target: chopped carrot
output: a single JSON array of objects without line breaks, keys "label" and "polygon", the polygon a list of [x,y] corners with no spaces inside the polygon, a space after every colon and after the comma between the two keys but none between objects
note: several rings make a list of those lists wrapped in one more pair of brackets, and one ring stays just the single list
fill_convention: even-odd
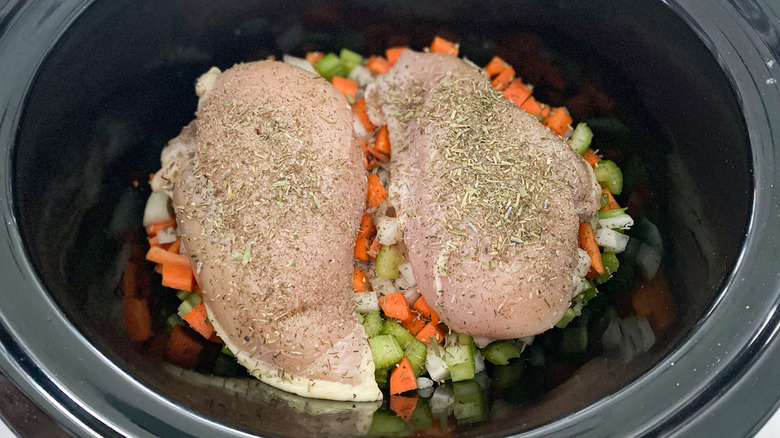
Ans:
[{"label": "chopped carrot", "polygon": [[378,206],[387,199],[388,195],[379,178],[377,174],[372,174],[368,177],[368,181],[367,204],[371,207],[376,207]]},{"label": "chopped carrot", "polygon": [[166,248],[167,251],[177,254],[179,254],[179,252],[181,244],[181,240],[180,238],[170,244],[171,245]]},{"label": "chopped carrot", "polygon": [[307,52],[305,56],[305,58],[309,63],[313,65],[318,61],[324,57],[324,53],[322,52],[315,51],[313,52]]},{"label": "chopped carrot", "polygon": [[542,108],[542,110],[540,114],[543,118],[545,118],[550,114],[551,110],[552,110],[550,106],[545,104],[541,104]]},{"label": "chopped carrot", "polygon": [[369,238],[373,237],[376,234],[377,230],[373,220],[373,218],[370,214],[364,213],[361,218],[359,231],[358,234]]},{"label": "chopped carrot", "polygon": [[160,263],[157,263],[155,266],[154,271],[159,274],[162,274],[162,266],[164,266]]},{"label": "chopped carrot", "polygon": [[406,422],[410,422],[409,421],[416,408],[418,401],[418,395],[415,393],[410,396],[394,395],[396,394],[391,395],[389,405],[390,409]]},{"label": "chopped carrot", "polygon": [[435,312],[428,304],[424,297],[421,297],[416,300],[413,306],[413,309],[420,313],[424,317],[430,319]]},{"label": "chopped carrot", "polygon": [[412,315],[410,309],[403,294],[399,292],[394,292],[379,298],[379,303],[386,316],[394,318],[403,321],[412,320]]},{"label": "chopped carrot", "polygon": [[210,339],[215,332],[214,328],[211,322],[209,321],[207,311],[203,302],[201,302],[185,315],[182,318],[189,323],[191,327],[206,339]]},{"label": "chopped carrot", "polygon": [[150,338],[153,334],[151,326],[151,318],[148,303],[146,299],[136,297],[129,295],[124,295],[123,300],[124,320],[129,339],[134,342],[143,342]]},{"label": "chopped carrot", "polygon": [[391,148],[389,140],[389,134],[387,126],[383,124],[379,129],[377,133],[374,149],[378,152],[383,154],[390,155],[391,153]]},{"label": "chopped carrot", "polygon": [[374,238],[371,243],[369,247],[367,255],[368,255],[369,259],[375,261],[378,254],[381,249],[382,245],[383,244],[379,243],[378,239]]},{"label": "chopped carrot", "polygon": [[616,201],[612,193],[608,188],[604,188],[601,192],[608,195],[608,201],[603,210],[606,211],[620,208],[620,206]]},{"label": "chopped carrot", "polygon": [[392,369],[390,379],[390,394],[400,394],[412,390],[417,389],[417,381],[410,362],[408,358],[406,356]]},{"label": "chopped carrot", "polygon": [[419,315],[413,314],[409,320],[401,321],[400,325],[409,331],[412,335],[416,335],[423,329],[426,324],[426,321],[422,319]]},{"label": "chopped carrot", "polygon": [[593,228],[591,224],[587,222],[582,222],[579,227],[578,236],[578,242],[580,247],[587,252],[591,259],[592,265],[594,269],[597,273],[602,274],[605,272],[598,246],[595,240]]},{"label": "chopped carrot", "polygon": [[639,317],[646,317],[652,328],[655,333],[659,334],[664,331],[674,323],[675,317],[675,305],[674,300],[666,282],[662,276],[659,275],[648,282],[642,284],[636,289],[632,293],[631,303]]},{"label": "chopped carrot", "polygon": [[355,81],[337,76],[334,76],[331,81],[333,86],[346,98],[351,101],[355,100],[358,85],[359,84]]},{"label": "chopped carrot", "polygon": [[459,44],[450,41],[445,39],[438,36],[435,36],[430,46],[430,51],[434,53],[442,53],[451,55],[458,56],[459,52]]},{"label": "chopped carrot", "polygon": [[367,132],[373,131],[376,127],[371,121],[369,117],[367,112],[365,99],[361,98],[360,100],[355,101],[352,107]]},{"label": "chopped carrot", "polygon": [[152,181],[155,175],[155,173],[150,173],[149,176],[149,181]]},{"label": "chopped carrot", "polygon": [[199,363],[204,347],[204,340],[200,339],[189,332],[186,328],[181,325],[177,325],[174,329],[168,341],[166,353],[166,357],[168,361],[184,368],[195,368]]},{"label": "chopped carrot", "polygon": [[158,237],[155,235],[147,238],[150,247],[159,247],[162,245],[160,245]]},{"label": "chopped carrot", "polygon": [[387,73],[390,69],[391,66],[387,59],[380,55],[371,55],[368,62],[366,66],[369,70],[377,75]]},{"label": "chopped carrot", "polygon": [[548,114],[544,119],[542,123],[555,133],[559,135],[563,135],[571,128],[571,124],[573,120],[568,111],[565,107],[557,107]]},{"label": "chopped carrot", "polygon": [[157,263],[178,265],[184,267],[190,268],[190,260],[186,256],[171,252],[159,247],[151,247],[146,254],[146,260]]},{"label": "chopped carrot", "polygon": [[426,344],[430,344],[431,338],[432,338],[438,343],[444,342],[445,336],[444,332],[438,323],[429,322],[416,334],[416,338],[420,341]]},{"label": "chopped carrot", "polygon": [[164,222],[160,223],[152,224],[146,227],[147,236],[155,236],[157,232],[167,227],[176,227],[176,223],[175,220],[171,220]]},{"label": "chopped carrot", "polygon": [[136,263],[130,260],[127,261],[123,274],[122,281],[122,288],[124,296],[135,297],[139,296],[138,286],[136,280],[138,273],[138,267]]},{"label": "chopped carrot", "polygon": [[379,163],[377,159],[372,156],[372,157],[366,159],[364,163],[366,170],[369,171],[373,170],[374,168],[378,167]]},{"label": "chopped carrot", "polygon": [[519,80],[516,79],[511,81],[504,92],[504,96],[518,106],[520,106],[530,97],[532,93],[532,89],[524,84]]},{"label": "chopped carrot", "polygon": [[389,162],[390,158],[387,154],[384,154],[379,152],[374,148],[369,148],[367,151],[373,158],[379,162],[383,162],[384,163]]},{"label": "chopped carrot", "polygon": [[519,107],[530,114],[540,114],[543,110],[542,106],[532,95]]},{"label": "chopped carrot", "polygon": [[494,88],[499,91],[503,91],[515,77],[515,70],[510,66],[509,66],[503,70],[492,80],[491,85]]},{"label": "chopped carrot", "polygon": [[177,264],[167,263],[163,263],[162,274],[162,285],[170,288],[192,292],[194,288],[195,282],[192,270],[189,266],[182,266]]},{"label": "chopped carrot", "polygon": [[407,46],[401,46],[397,47],[387,48],[385,54],[388,62],[390,66],[395,65],[399,58],[402,52],[408,50],[412,50]]},{"label": "chopped carrot", "polygon": [[358,260],[362,261],[366,261],[369,259],[368,252],[370,241],[368,237],[359,235],[356,240],[353,256]]},{"label": "chopped carrot", "polygon": [[353,286],[354,292],[366,292],[368,289],[368,284],[369,284],[367,275],[364,271],[358,268],[354,268],[353,273]]},{"label": "chopped carrot", "polygon": [[584,157],[588,163],[593,167],[601,160],[600,156],[599,158],[589,147],[583,155],[583,159]]},{"label": "chopped carrot", "polygon": [[501,58],[495,55],[485,67],[485,70],[491,78],[492,78],[498,75],[504,70],[511,66]]}]

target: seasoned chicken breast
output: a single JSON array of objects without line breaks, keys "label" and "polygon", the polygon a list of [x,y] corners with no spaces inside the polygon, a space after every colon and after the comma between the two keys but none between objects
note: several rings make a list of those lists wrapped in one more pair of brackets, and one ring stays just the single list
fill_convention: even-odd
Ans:
[{"label": "seasoned chicken breast", "polygon": [[279,62],[264,61],[237,65],[219,75],[202,97],[197,114],[196,154],[175,184],[174,205],[185,254],[190,258],[211,320],[219,335],[251,374],[272,386],[308,397],[356,401],[377,400],[383,398],[374,379],[374,367],[365,332],[357,320],[352,294],[352,251],[365,198],[366,185],[349,105],[342,95],[322,77]]},{"label": "seasoned chicken breast", "polygon": [[537,334],[553,327],[570,305],[573,273],[578,261],[577,234],[579,222],[590,220],[599,207],[600,189],[590,166],[559,137],[491,88],[488,78],[478,68],[451,55],[405,51],[390,72],[381,76],[367,91],[368,110],[375,123],[388,125],[392,150],[390,199],[405,224],[404,240],[419,290],[451,330],[494,339],[522,337]]}]

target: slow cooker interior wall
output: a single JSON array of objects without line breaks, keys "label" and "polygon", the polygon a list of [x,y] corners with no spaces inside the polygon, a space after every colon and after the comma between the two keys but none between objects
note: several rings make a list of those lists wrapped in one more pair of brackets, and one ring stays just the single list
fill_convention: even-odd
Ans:
[{"label": "slow cooker interior wall", "polygon": [[[15,202],[26,246],[42,280],[67,316],[100,350],[145,382],[155,382],[161,393],[215,418],[233,416],[228,422],[251,429],[252,414],[208,413],[179,379],[165,386],[155,373],[158,365],[146,362],[124,338],[115,287],[120,271],[121,247],[112,231],[122,227],[121,216],[139,222],[143,202],[126,189],[133,171],[156,171],[160,147],[191,119],[195,104],[193,80],[212,64],[225,69],[235,62],[312,48],[335,49],[345,45],[367,53],[380,51],[386,43],[409,42],[418,47],[426,44],[437,31],[461,36],[467,56],[483,64],[499,42],[518,29],[539,34],[558,58],[589,64],[584,74],[603,85],[615,100],[618,114],[634,131],[640,154],[648,165],[658,197],[669,201],[665,229],[672,238],[673,288],[681,310],[677,334],[664,340],[644,362],[608,385],[596,381],[557,401],[525,427],[550,421],[609,392],[640,375],[698,320],[737,257],[747,225],[751,199],[750,158],[738,102],[714,59],[693,33],[663,5],[643,2],[506,1],[456,2],[444,11],[437,2],[338,2],[325,6],[317,2],[268,2],[204,1],[120,1],[93,3],[63,37],[44,64],[30,94],[18,139],[15,158]],[[677,195],[696,202],[694,207],[682,208],[674,202]],[[497,430],[512,424],[495,422],[480,431]],[[685,175],[668,170],[671,150],[676,169]]]}]

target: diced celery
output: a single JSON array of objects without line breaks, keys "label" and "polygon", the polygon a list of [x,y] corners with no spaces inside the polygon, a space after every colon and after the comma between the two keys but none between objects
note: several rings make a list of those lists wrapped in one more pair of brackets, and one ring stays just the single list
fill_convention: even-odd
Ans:
[{"label": "diced celery", "polygon": [[356,66],[361,64],[363,60],[363,57],[357,53],[345,48],[342,48],[339,55],[341,63],[345,68],[347,74]]},{"label": "diced celery", "polygon": [[555,326],[559,328],[564,328],[576,317],[576,313],[575,313],[574,309],[568,308],[564,314]]},{"label": "diced celery", "polygon": [[190,312],[194,307],[189,300],[186,300],[181,302],[181,303],[178,307],[178,312],[179,316],[184,316]]},{"label": "diced celery", "polygon": [[195,307],[199,305],[202,301],[201,297],[197,294],[196,293],[192,293],[186,298],[187,302],[189,302],[192,307]]},{"label": "diced celery", "polygon": [[226,346],[228,345],[224,345],[221,350],[221,353],[227,355],[231,357],[235,357],[234,353]]},{"label": "diced celery", "polygon": [[472,379],[475,375],[475,362],[472,348],[466,345],[454,345],[445,348],[445,361],[450,371],[451,378],[453,382],[457,382]]},{"label": "diced celery", "polygon": [[584,154],[590,145],[591,141],[593,137],[593,133],[586,123],[578,123],[574,131],[570,140],[570,145],[574,151],[580,155]]},{"label": "diced celery", "polygon": [[183,322],[182,318],[176,313],[175,313],[171,315],[166,319],[166,331],[170,334],[176,326],[182,324]]},{"label": "diced celery", "polygon": [[238,364],[234,358],[224,354],[219,354],[216,360],[215,360],[212,372],[215,375],[225,377],[234,377],[238,374],[239,368]]},{"label": "diced celery", "polygon": [[594,172],[597,180],[603,188],[608,188],[614,195],[618,195],[622,192],[623,180],[622,172],[621,171],[617,164],[610,160],[601,160],[594,166]]},{"label": "diced celery", "polygon": [[378,311],[371,311],[365,315],[362,323],[367,336],[371,337],[380,334],[382,327],[382,320],[381,316]]},{"label": "diced celery", "polygon": [[375,379],[377,384],[380,388],[384,388],[387,386],[389,373],[389,368],[375,368]]},{"label": "diced celery", "polygon": [[372,422],[368,432],[368,436],[377,436],[388,437],[405,436],[413,432],[404,420],[393,413],[380,410],[377,410],[373,415]]},{"label": "diced celery", "polygon": [[453,383],[453,392],[454,398],[453,413],[457,420],[459,425],[473,423],[486,420],[488,418],[489,412],[486,400],[482,390],[477,382],[473,381]]},{"label": "diced celery", "polygon": [[582,302],[585,303],[589,301],[594,298],[598,293],[598,291],[596,287],[589,283],[587,284],[590,286],[586,286],[585,290],[582,293]]},{"label": "diced celery", "polygon": [[404,261],[402,252],[397,245],[383,245],[377,256],[375,267],[377,276],[383,278],[394,279],[398,278],[400,274],[399,267]]},{"label": "diced celery", "polygon": [[448,339],[448,345],[463,345],[469,347],[473,355],[477,350],[476,343],[471,335],[460,333],[452,333]]},{"label": "diced celery", "polygon": [[599,210],[603,209],[609,202],[609,195],[606,193],[602,193],[601,197],[600,198],[600,205]]},{"label": "diced celery", "polygon": [[181,290],[176,293],[177,298],[178,298],[182,301],[186,300],[188,296],[189,297],[191,293],[192,292]]},{"label": "diced celery", "polygon": [[521,353],[520,349],[516,347],[513,343],[506,341],[498,341],[490,344],[481,350],[482,355],[490,362],[495,365],[504,365],[508,364],[510,359],[516,358],[520,357]]},{"label": "diced celery", "polygon": [[399,343],[404,349],[407,344],[414,342],[419,342],[415,337],[399,324],[395,320],[389,319],[384,321],[381,331],[381,334],[386,335],[392,335]]},{"label": "diced celery", "polygon": [[562,330],[562,350],[567,353],[579,353],[583,352],[587,349],[588,341],[587,326],[580,327],[568,327]]},{"label": "diced celery", "polygon": [[358,312],[356,312],[356,314],[358,321],[361,325],[364,323],[364,315]]},{"label": "diced celery", "polygon": [[619,209],[615,209],[604,211],[599,211],[597,214],[599,219],[608,219],[616,217],[624,213],[628,209],[626,208],[617,208]]},{"label": "diced celery", "polygon": [[618,270],[619,266],[619,261],[615,253],[611,252],[604,252],[601,256],[602,262],[605,272],[604,274],[597,274],[595,279],[596,283],[601,284],[609,280],[610,277]]},{"label": "diced celery", "polygon": [[427,356],[427,348],[425,344],[415,339],[414,341],[408,342],[404,348],[404,354],[409,360],[416,377],[420,376],[424,370]]},{"label": "diced celery", "polygon": [[396,339],[392,336],[388,335],[381,335],[369,338],[369,342],[374,362],[376,368],[387,368],[399,362],[403,357],[403,350]]},{"label": "diced celery", "polygon": [[315,70],[322,76],[329,81],[339,72],[344,70],[340,59],[336,54],[331,52],[327,54],[322,58],[314,64]]}]

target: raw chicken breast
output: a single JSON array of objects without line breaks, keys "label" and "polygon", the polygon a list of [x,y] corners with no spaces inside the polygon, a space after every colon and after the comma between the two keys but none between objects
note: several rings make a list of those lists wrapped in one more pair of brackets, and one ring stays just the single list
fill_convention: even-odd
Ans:
[{"label": "raw chicken breast", "polygon": [[538,334],[552,327],[569,307],[572,291],[572,276],[578,261],[577,234],[579,222],[590,220],[599,207],[600,189],[590,166],[559,137],[493,89],[483,71],[451,55],[405,51],[390,72],[381,76],[367,91],[368,112],[376,124],[387,123],[393,148],[391,168],[390,200],[405,223],[404,240],[419,290],[451,330],[493,339],[516,338]]},{"label": "raw chicken breast", "polygon": [[182,247],[191,260],[208,312],[218,334],[252,374],[272,386],[308,397],[356,401],[379,400],[382,396],[374,379],[374,365],[363,326],[357,322],[352,287],[352,251],[365,198],[365,177],[361,167],[360,150],[353,131],[352,115],[347,100],[322,77],[282,63],[265,61],[236,65],[218,76],[214,84],[202,97],[197,115],[196,155],[175,185],[174,204],[182,237]]}]

